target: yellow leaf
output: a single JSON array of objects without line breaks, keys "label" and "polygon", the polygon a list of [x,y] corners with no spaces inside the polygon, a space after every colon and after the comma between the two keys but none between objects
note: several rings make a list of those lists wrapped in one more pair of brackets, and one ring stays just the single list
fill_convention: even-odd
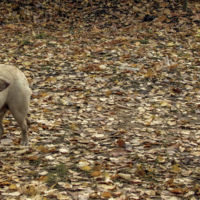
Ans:
[{"label": "yellow leaf", "polygon": [[166,45],[168,46],[174,46],[174,44],[175,43],[171,42]]},{"label": "yellow leaf", "polygon": [[107,198],[111,198],[112,197],[111,193],[107,192],[103,192],[101,195],[101,197]]},{"label": "yellow leaf", "polygon": [[120,60],[122,62],[124,62],[124,57],[121,57]]},{"label": "yellow leaf", "polygon": [[106,181],[109,181],[110,179],[110,174],[106,172],[105,171],[104,176]]},{"label": "yellow leaf", "polygon": [[107,91],[106,94],[106,95],[108,98],[111,93],[111,91]]},{"label": "yellow leaf", "polygon": [[92,176],[96,177],[101,175],[102,173],[99,171],[94,171],[92,174]]},{"label": "yellow leaf", "polygon": [[70,127],[72,130],[78,130],[79,129],[75,124],[71,124]]},{"label": "yellow leaf", "polygon": [[149,74],[145,74],[144,77],[144,78],[148,78],[149,76]]},{"label": "yellow leaf", "polygon": [[31,65],[31,62],[27,61],[23,63],[27,66]]},{"label": "yellow leaf", "polygon": [[136,42],[135,45],[138,46],[142,43],[139,42]]},{"label": "yellow leaf", "polygon": [[137,64],[133,63],[131,66],[134,68],[138,67],[137,66]]},{"label": "yellow leaf", "polygon": [[14,24],[9,24],[6,26],[12,29],[15,29],[16,28]]},{"label": "yellow leaf", "polygon": [[17,184],[11,184],[9,187],[10,190],[17,190],[19,188],[15,185]]},{"label": "yellow leaf", "polygon": [[43,112],[46,113],[44,112],[49,112],[49,110],[45,108],[43,108]]},{"label": "yellow leaf", "polygon": [[34,31],[33,32],[32,30],[32,34],[35,38],[36,34]]},{"label": "yellow leaf", "polygon": [[182,170],[178,167],[181,165],[178,164],[176,164],[172,166],[170,171],[174,173],[180,173]]},{"label": "yellow leaf", "polygon": [[167,102],[163,101],[160,102],[160,103],[162,107],[169,107],[169,104]]},{"label": "yellow leaf", "polygon": [[3,118],[3,123],[9,123],[11,121],[4,119]]},{"label": "yellow leaf", "polygon": [[101,106],[96,106],[97,111],[102,111],[103,107]]},{"label": "yellow leaf", "polygon": [[184,98],[186,99],[185,100],[191,101],[190,100],[192,99],[188,96]]},{"label": "yellow leaf", "polygon": [[43,182],[47,182],[48,180],[48,176],[42,176],[38,179]]},{"label": "yellow leaf", "polygon": [[57,81],[55,77],[51,77],[46,80],[48,82],[56,82]]},{"label": "yellow leaf", "polygon": [[50,189],[53,189],[57,184],[57,182],[51,186]]},{"label": "yellow leaf", "polygon": [[42,97],[45,97],[49,95],[46,93],[42,93]]},{"label": "yellow leaf", "polygon": [[26,189],[24,194],[26,195],[35,196],[37,193],[37,188],[33,185],[29,185]]},{"label": "yellow leaf", "polygon": [[88,166],[83,166],[81,169],[85,171],[90,171],[92,169]]},{"label": "yellow leaf", "polygon": [[49,149],[48,148],[43,146],[44,145],[40,145],[37,150],[40,152],[47,153],[49,152]]},{"label": "yellow leaf", "polygon": [[158,162],[160,163],[164,163],[165,162],[165,158],[161,157],[163,156],[158,156]]},{"label": "yellow leaf", "polygon": [[153,74],[153,70],[151,69],[147,69],[147,74],[148,72],[149,76],[152,76]]},{"label": "yellow leaf", "polygon": [[5,172],[6,171],[10,171],[11,170],[11,166],[9,165],[3,165],[1,171]]},{"label": "yellow leaf", "polygon": [[117,80],[113,83],[117,84],[119,81]]},{"label": "yellow leaf", "polygon": [[73,187],[68,183],[65,183],[65,189],[69,189]]}]

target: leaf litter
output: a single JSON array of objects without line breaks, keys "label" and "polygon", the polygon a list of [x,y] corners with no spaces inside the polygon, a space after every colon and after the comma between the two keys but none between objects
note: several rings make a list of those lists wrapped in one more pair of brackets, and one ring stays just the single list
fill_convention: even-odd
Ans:
[{"label": "leaf litter", "polygon": [[148,1],[141,3],[129,1],[109,1],[103,2],[97,1],[87,2],[61,1],[62,7],[56,2],[47,3],[38,1],[28,1],[26,5],[22,2],[16,2],[11,4],[5,3],[0,11],[5,17],[0,19],[1,63],[14,65],[18,67],[24,72],[28,79],[33,92],[30,108],[31,129],[29,129],[30,147],[20,146],[20,131],[9,114],[4,121],[5,132],[0,145],[1,168],[0,185],[0,194],[2,199],[34,199],[38,200],[55,199],[114,199],[118,200],[135,199],[166,199],[170,200],[187,199],[194,200],[199,198],[200,192],[199,175],[200,171],[199,162],[200,151],[199,108],[199,71],[200,67],[199,52],[199,2],[191,2],[187,13],[181,12],[181,5],[176,2]]}]

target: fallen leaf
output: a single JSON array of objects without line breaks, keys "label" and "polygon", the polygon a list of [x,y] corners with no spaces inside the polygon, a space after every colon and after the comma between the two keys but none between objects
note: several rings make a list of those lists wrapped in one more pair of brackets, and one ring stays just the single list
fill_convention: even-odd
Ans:
[{"label": "fallen leaf", "polygon": [[92,169],[88,166],[83,166],[81,169],[84,171],[90,171]]},{"label": "fallen leaf", "polygon": [[16,184],[11,184],[9,187],[10,190],[17,190],[18,188]]},{"label": "fallen leaf", "polygon": [[125,143],[123,140],[124,139],[119,139],[118,138],[117,143],[119,147],[124,147]]},{"label": "fallen leaf", "polygon": [[90,175],[96,177],[101,175],[102,173],[99,171],[95,171]]},{"label": "fallen leaf", "polygon": [[101,197],[106,198],[111,198],[112,196],[110,192],[103,192],[101,195]]},{"label": "fallen leaf", "polygon": [[170,171],[174,173],[180,173],[182,170],[178,167],[181,165],[178,164],[176,164],[172,166]]},{"label": "fallen leaf", "polygon": [[138,165],[137,166],[137,167],[135,171],[135,174],[140,176],[144,176],[146,174],[144,170],[142,165],[140,164]]}]

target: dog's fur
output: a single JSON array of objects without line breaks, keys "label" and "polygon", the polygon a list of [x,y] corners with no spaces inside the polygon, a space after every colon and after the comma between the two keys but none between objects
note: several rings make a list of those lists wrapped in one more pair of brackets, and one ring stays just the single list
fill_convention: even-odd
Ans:
[{"label": "dog's fur", "polygon": [[29,142],[27,132],[27,122],[29,122],[27,116],[29,108],[30,99],[31,93],[32,93],[27,80],[24,74],[17,68],[13,66],[9,65],[0,64],[0,138],[1,138],[3,134],[4,129],[3,131],[2,121],[5,114],[8,110],[9,110],[21,128],[22,129],[21,138],[21,145],[29,146]]}]

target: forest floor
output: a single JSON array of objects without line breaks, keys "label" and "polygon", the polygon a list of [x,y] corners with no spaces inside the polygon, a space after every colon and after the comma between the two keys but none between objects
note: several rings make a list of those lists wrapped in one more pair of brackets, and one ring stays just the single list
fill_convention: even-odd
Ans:
[{"label": "forest floor", "polygon": [[0,199],[35,200],[85,200],[90,199],[133,200],[198,200],[200,196],[200,55],[200,3],[192,3],[188,4],[188,12],[182,12],[182,6],[174,1],[146,1],[142,3],[130,1],[86,1],[78,2],[70,1],[58,3],[52,2],[39,1],[0,3],[0,63],[14,65],[22,70],[26,76],[33,92],[30,107],[30,114],[31,126],[29,133],[30,147],[20,146],[20,129],[10,114],[3,121],[5,132],[0,145]]}]

